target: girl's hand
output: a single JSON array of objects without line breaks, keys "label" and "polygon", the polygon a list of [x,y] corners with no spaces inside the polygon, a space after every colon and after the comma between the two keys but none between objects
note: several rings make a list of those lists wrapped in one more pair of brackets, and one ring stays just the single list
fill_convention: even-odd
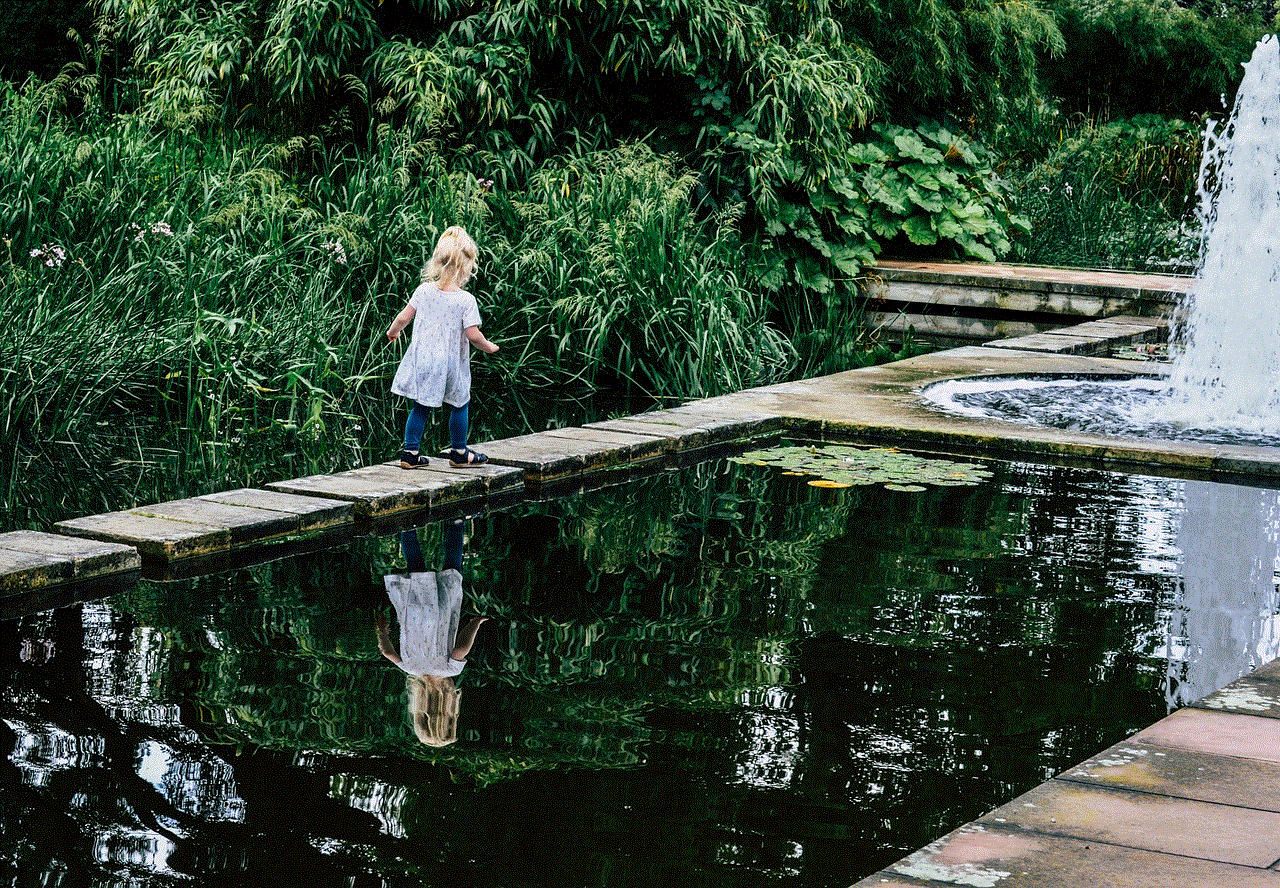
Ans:
[{"label": "girl's hand", "polygon": [[496,343],[489,342],[489,347],[484,349],[487,354],[491,354],[495,353],[499,351],[499,347]]},{"label": "girl's hand", "polygon": [[400,331],[393,328],[387,330],[386,336],[389,341],[394,342],[399,338]]}]

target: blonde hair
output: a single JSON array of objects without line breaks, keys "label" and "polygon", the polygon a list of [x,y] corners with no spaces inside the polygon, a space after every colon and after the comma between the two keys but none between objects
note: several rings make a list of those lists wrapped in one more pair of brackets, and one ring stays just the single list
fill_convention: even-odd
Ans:
[{"label": "blonde hair", "polygon": [[408,675],[407,679],[408,707],[415,735],[423,744],[434,747],[444,747],[457,741],[457,724],[461,692],[450,677],[437,677],[428,675],[416,676]]},{"label": "blonde hair", "polygon": [[447,228],[440,236],[431,258],[422,271],[422,280],[448,284],[459,287],[465,286],[474,274],[477,264],[478,248],[475,242],[463,228],[455,225]]}]

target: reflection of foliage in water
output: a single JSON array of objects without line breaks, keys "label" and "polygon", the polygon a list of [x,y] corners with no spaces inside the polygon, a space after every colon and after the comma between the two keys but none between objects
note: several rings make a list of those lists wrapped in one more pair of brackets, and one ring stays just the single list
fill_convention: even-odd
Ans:
[{"label": "reflection of foliage in water", "polygon": [[[402,567],[395,537],[365,541],[346,550],[294,558],[173,587],[142,586],[130,596],[132,609],[146,622],[163,629],[174,654],[166,680],[195,699],[204,731],[221,743],[344,753],[406,754],[434,759],[481,781],[553,766],[632,767],[644,761],[643,745],[653,738],[643,715],[657,705],[699,709],[729,707],[754,688],[788,681],[787,653],[826,540],[842,531],[849,501],[835,501],[820,509],[805,504],[820,493],[794,494],[761,477],[724,476],[725,466],[712,463],[558,502],[551,511],[536,508],[475,519],[468,549],[468,609],[493,617],[494,629],[484,629],[462,680],[465,701],[486,698],[489,722],[468,725],[466,702],[460,727],[466,743],[440,751],[418,747],[406,725],[404,675],[382,662],[374,643],[371,611],[382,604],[381,575]],[[421,530],[425,551],[439,551],[439,525]]]},{"label": "reflection of foliage in water", "polygon": [[[870,487],[826,492],[771,472],[724,464],[669,471],[644,482],[474,519],[465,567],[469,607],[493,616],[462,676],[461,742],[435,753],[416,743],[407,724],[404,678],[375,649],[372,612],[385,604],[381,575],[404,565],[393,537],[172,586],[143,585],[127,597],[69,616],[84,633],[98,619],[83,680],[135,737],[173,749],[165,783],[205,800],[201,811],[247,811],[245,823],[212,837],[220,861],[270,825],[270,862],[294,859],[274,846],[286,832],[323,851],[326,865],[437,884],[435,847],[475,860],[490,882],[510,870],[485,842],[500,834],[562,884],[643,885],[672,872],[697,885],[834,884],[853,858],[873,870],[1119,739],[1163,712],[1162,608],[1176,598],[1176,570],[1157,542],[1169,511],[1169,482],[1032,466],[1001,467],[994,485],[943,487],[907,495]],[[39,739],[42,721],[92,741],[100,728],[25,701],[0,705],[0,726]],[[48,781],[24,822],[66,808],[77,780]],[[122,816],[113,785],[76,812],[116,827]],[[64,770],[33,741],[27,769]],[[34,698],[76,689],[74,677],[35,687]],[[20,798],[0,771],[0,810]],[[126,775],[137,772],[134,745],[118,750]],[[425,551],[439,550],[441,526],[422,530]],[[597,863],[611,869],[607,879],[582,872]],[[71,776],[97,779],[89,761]]]},{"label": "reflection of foliage in water", "polygon": [[[200,720],[212,739],[229,745],[427,758],[481,783],[552,767],[623,768],[639,766],[655,741],[693,748],[707,740],[692,733],[656,733],[649,716],[656,710],[710,715],[796,681],[798,669],[851,670],[861,659],[888,683],[909,687],[937,656],[951,665],[932,680],[947,685],[958,663],[980,670],[998,660],[1020,676],[1040,651],[1051,660],[1067,657],[1063,634],[1101,608],[1134,611],[1130,617],[1070,643],[1087,646],[1110,670],[1131,668],[1132,651],[1152,648],[1157,639],[1132,633],[1147,620],[1151,589],[1138,589],[1101,600],[1065,565],[1043,575],[1043,555],[1009,550],[1009,541],[1024,538],[1110,565],[1126,563],[1109,541],[1113,516],[1085,511],[1064,530],[1056,516],[1085,508],[1066,494],[1047,504],[1004,493],[957,485],[907,497],[871,490],[819,491],[777,474],[711,463],[549,504],[477,518],[471,524],[467,563],[468,609],[491,616],[463,677],[462,744],[439,751],[418,746],[408,729],[403,676],[378,657],[371,627],[373,609],[383,605],[380,576],[403,566],[394,537],[249,569],[181,587],[148,589],[133,596],[145,622],[164,628],[174,652],[165,679],[198,701]],[[984,639],[1019,638],[1018,656],[985,649]],[[948,699],[975,714],[984,704],[955,685]],[[851,521],[862,522],[874,509],[873,541],[849,536]],[[1026,676],[1005,683],[1016,700],[1030,700],[1033,680]],[[441,528],[434,524],[421,531],[425,551],[439,551]],[[1038,710],[1000,730],[1025,731],[1048,716]],[[1105,587],[1125,590],[1124,569],[1111,566]],[[815,641],[813,636],[856,640],[856,658],[845,642]],[[949,736],[955,726],[938,723],[930,729]],[[1078,693],[1080,677],[1057,687]],[[905,735],[921,729],[903,724],[892,730]]]}]

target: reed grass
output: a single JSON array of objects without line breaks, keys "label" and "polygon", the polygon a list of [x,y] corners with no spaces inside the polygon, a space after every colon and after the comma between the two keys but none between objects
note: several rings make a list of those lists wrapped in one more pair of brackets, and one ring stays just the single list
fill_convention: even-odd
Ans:
[{"label": "reed grass", "polygon": [[1199,247],[1196,217],[1196,180],[1199,166],[1201,122],[1147,115],[1102,123],[1081,119],[1066,119],[1047,108],[1035,115],[1011,116],[996,138],[1009,163],[1005,173],[1012,182],[1020,211],[1031,220],[1031,236],[1015,242],[1011,260],[1041,264],[1117,268],[1126,270],[1188,272],[1194,269]]},{"label": "reed grass", "polygon": [[[482,246],[482,264],[475,284],[489,337],[503,344],[499,355],[474,361],[476,397],[486,406],[620,389],[647,398],[706,396],[783,378],[794,366],[794,349],[767,321],[767,303],[741,277],[731,215],[701,220],[689,209],[692,177],[646,149],[630,146],[550,163],[537,170],[526,190],[497,192],[476,177],[450,169],[434,147],[384,127],[365,150],[331,151],[313,140],[276,141],[240,132],[207,141],[177,130],[157,132],[129,117],[76,124],[60,113],[49,86],[0,87],[0,231],[6,246],[0,279],[0,429],[12,491],[25,466],[57,459],[58,447],[107,448],[124,463],[138,439],[178,477],[170,492],[180,494],[348,467],[390,457],[399,438],[404,409],[388,386],[403,346],[386,344],[385,327],[410,293],[439,232],[450,223],[468,226]],[[130,441],[116,430],[149,424],[165,431]],[[130,506],[128,483],[108,508]],[[28,512],[10,525],[40,523]]]}]

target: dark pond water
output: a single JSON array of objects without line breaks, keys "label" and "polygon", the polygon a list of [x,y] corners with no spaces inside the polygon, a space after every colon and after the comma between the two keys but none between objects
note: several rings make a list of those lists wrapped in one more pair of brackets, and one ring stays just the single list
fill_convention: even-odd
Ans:
[{"label": "dark pond water", "polygon": [[[375,623],[390,615],[392,649],[400,647],[383,580],[407,566],[396,535],[178,584],[141,583],[117,596],[0,622],[0,859],[9,885],[557,886],[840,886],[852,883],[1275,655],[1275,491],[995,462],[995,479],[979,487],[819,490],[768,469],[717,462],[573,497],[476,517],[465,527],[461,613],[486,615],[461,674],[424,692],[380,652]],[[446,527],[430,524],[416,534],[432,569],[445,555]],[[418,740],[413,709],[441,713],[423,732],[457,741],[441,748]]]}]

